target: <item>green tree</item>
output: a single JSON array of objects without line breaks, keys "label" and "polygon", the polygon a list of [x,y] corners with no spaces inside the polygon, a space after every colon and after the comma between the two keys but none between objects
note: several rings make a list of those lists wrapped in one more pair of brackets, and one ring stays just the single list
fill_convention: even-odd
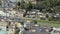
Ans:
[{"label": "green tree", "polygon": [[29,10],[30,12],[32,8],[32,5],[29,1],[29,3],[24,3],[24,8],[26,11],[24,15],[24,18]]},{"label": "green tree", "polygon": [[24,3],[24,9],[28,10],[29,12],[32,8],[32,4],[30,2],[28,3]]},{"label": "green tree", "polygon": [[20,6],[20,2],[17,2],[16,8],[19,10]]},{"label": "green tree", "polygon": [[25,1],[23,0],[22,0],[20,4],[20,8],[23,9],[24,9],[24,5]]},{"label": "green tree", "polygon": [[49,18],[49,16],[50,15],[46,14],[46,18]]},{"label": "green tree", "polygon": [[0,6],[2,4],[1,0],[0,1]]},{"label": "green tree", "polygon": [[51,10],[51,8],[54,9],[52,8],[57,6],[60,5],[60,3],[59,5],[60,1],[59,3],[60,0],[47,0],[45,2],[46,7],[45,8],[47,11],[52,13],[53,12],[55,11]]},{"label": "green tree", "polygon": [[60,13],[60,6],[57,6],[53,8],[55,10],[52,10],[56,13]]}]

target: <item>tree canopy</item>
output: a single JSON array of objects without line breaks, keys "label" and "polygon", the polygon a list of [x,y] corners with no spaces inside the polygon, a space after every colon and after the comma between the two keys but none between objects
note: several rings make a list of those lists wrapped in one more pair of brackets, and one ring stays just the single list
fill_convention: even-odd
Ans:
[{"label": "tree canopy", "polygon": [[19,4],[21,9],[27,9],[25,10],[29,9],[27,10],[33,9],[37,9],[41,11],[44,9],[46,10],[43,12],[47,12],[52,13],[58,11],[57,14],[59,12],[60,14],[60,7],[57,6],[60,6],[60,0],[35,0],[36,2],[36,4],[32,4],[31,2],[27,3],[26,4],[23,0],[20,4],[18,2],[18,6]]}]

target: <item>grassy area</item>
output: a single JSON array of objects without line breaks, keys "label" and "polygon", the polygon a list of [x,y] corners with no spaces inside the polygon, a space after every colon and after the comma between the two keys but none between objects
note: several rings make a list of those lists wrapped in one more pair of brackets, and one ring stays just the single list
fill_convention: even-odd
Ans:
[{"label": "grassy area", "polygon": [[42,20],[38,20],[28,19],[24,19],[26,20],[37,21],[39,25],[44,26],[56,27],[60,27],[60,21],[50,21]]},{"label": "grassy area", "polygon": [[51,23],[40,23],[42,22],[38,23],[39,25],[44,26],[55,27],[60,27],[60,24],[57,24],[53,23],[55,24]]},{"label": "grassy area", "polygon": [[37,21],[39,25],[44,26],[56,27],[60,27],[60,22],[58,21],[52,21],[40,20],[35,20],[33,21]]}]

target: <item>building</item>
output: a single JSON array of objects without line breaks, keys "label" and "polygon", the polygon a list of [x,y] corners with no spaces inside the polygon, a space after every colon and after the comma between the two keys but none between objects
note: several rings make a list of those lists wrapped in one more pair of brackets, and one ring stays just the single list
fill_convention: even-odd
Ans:
[{"label": "building", "polygon": [[24,17],[23,16],[26,11],[25,9],[18,9],[20,10],[16,12],[16,16],[20,17]]},{"label": "building", "polygon": [[45,16],[42,12],[38,12],[40,11],[35,9],[31,11],[28,11],[26,17],[29,18],[35,18],[40,19],[41,18],[45,18]]},{"label": "building", "polygon": [[24,29],[23,34],[48,34],[42,26],[41,28],[38,24],[34,24],[32,21],[32,24],[29,20],[28,22],[24,23],[25,25],[25,29],[24,27],[25,31]]}]

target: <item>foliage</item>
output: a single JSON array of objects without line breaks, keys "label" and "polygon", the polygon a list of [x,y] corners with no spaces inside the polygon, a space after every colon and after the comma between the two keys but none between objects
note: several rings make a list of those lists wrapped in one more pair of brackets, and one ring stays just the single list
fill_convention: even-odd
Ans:
[{"label": "foliage", "polygon": [[2,4],[1,0],[0,1],[0,6]]},{"label": "foliage", "polygon": [[[31,2],[27,3],[26,3],[23,1],[21,1],[20,5],[19,3],[17,4],[21,6],[19,7],[22,9],[30,10],[33,9],[37,9],[41,11],[44,9],[46,10],[43,12],[55,13],[53,12],[57,13],[56,12],[59,13],[60,13],[60,8],[57,6],[60,6],[60,0],[36,0],[36,4],[32,4]],[[57,12],[57,11],[58,11],[59,12]]]}]

